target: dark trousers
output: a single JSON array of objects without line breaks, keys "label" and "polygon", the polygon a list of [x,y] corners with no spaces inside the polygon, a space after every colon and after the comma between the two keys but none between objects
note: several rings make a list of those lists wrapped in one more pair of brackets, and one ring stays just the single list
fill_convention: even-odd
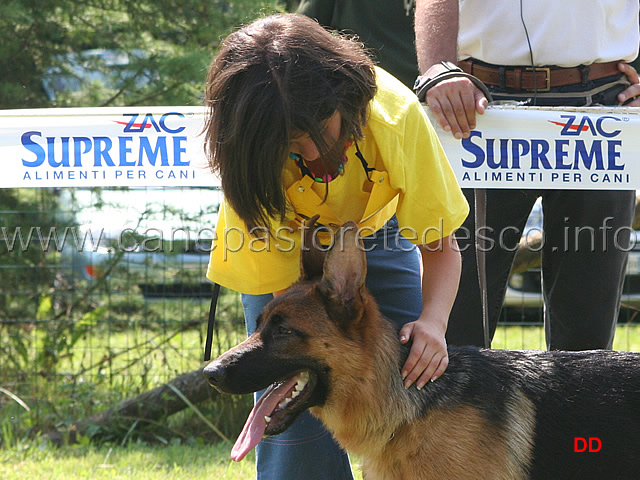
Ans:
[{"label": "dark trousers", "polygon": [[[486,262],[489,324],[492,338],[499,318],[515,250],[531,209],[537,197],[542,196],[544,223],[544,245],[542,249],[542,286],[545,309],[545,331],[549,349],[569,350],[611,348],[625,272],[635,195],[634,191],[512,190],[487,190],[487,209],[486,228],[479,233],[490,240],[486,244]],[[447,334],[448,344],[484,346],[481,303],[474,243],[476,228],[474,217],[471,213],[457,236],[462,253],[462,272],[459,291],[450,318]],[[473,206],[473,190],[465,190],[468,199]]]},{"label": "dark trousers", "polygon": [[[611,349],[615,330],[626,266],[631,224],[634,210],[635,191],[514,190],[487,189],[486,229],[480,233],[489,239],[486,245],[486,271],[488,302],[487,313],[492,339],[500,315],[515,249],[532,207],[538,197],[542,197],[545,242],[542,251],[542,285],[546,339],[548,348],[555,350]],[[473,209],[457,236],[462,253],[462,272],[459,291],[451,313],[446,337],[449,344],[484,346],[481,299],[478,278],[475,247],[476,224]],[[619,85],[595,98],[589,98],[584,104],[611,104],[624,85]],[[537,105],[561,105],[558,98],[547,99],[541,94],[534,100]],[[511,92],[502,99],[523,100],[531,99],[531,94],[518,98]],[[473,190],[466,190],[465,194],[473,207]],[[579,98],[573,97],[566,104],[579,105]],[[494,88],[494,99],[501,99],[499,90]]]}]

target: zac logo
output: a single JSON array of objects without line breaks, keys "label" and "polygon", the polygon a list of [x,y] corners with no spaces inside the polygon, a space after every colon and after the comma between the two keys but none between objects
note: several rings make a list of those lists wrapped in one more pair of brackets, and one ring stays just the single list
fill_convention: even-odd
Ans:
[{"label": "zac logo", "polygon": [[167,119],[173,116],[181,118],[185,118],[183,114],[176,112],[171,112],[162,115],[157,122],[152,114],[145,114],[141,121],[137,119],[143,115],[136,113],[126,113],[122,115],[126,117],[131,117],[128,122],[118,121],[114,122],[125,126],[123,133],[141,133],[145,131],[145,129],[153,128],[157,132],[165,132],[171,134],[176,134],[182,132],[185,128],[185,126],[180,126],[176,128],[171,128],[167,124]]},{"label": "zac logo", "polygon": [[603,123],[607,120],[612,120],[617,122],[622,121],[620,118],[609,116],[603,116],[599,117],[594,121],[588,116],[583,116],[580,118],[575,115],[560,115],[560,118],[566,119],[566,122],[553,121],[549,120],[549,122],[562,127],[560,135],[565,136],[577,136],[584,132],[589,132],[594,136],[601,136],[605,138],[612,138],[618,136],[621,132],[621,130],[605,130]]}]

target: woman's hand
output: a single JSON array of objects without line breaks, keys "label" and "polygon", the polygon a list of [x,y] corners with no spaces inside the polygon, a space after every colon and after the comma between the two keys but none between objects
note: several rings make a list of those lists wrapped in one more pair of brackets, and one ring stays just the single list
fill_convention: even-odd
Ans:
[{"label": "woman's hand", "polygon": [[444,373],[448,365],[448,353],[445,338],[449,315],[457,292],[461,269],[461,259],[455,237],[450,236],[438,240],[420,248],[423,263],[422,288],[423,306],[421,315],[416,321],[408,323],[400,330],[400,343],[412,342],[410,352],[401,372],[406,389],[415,382],[419,390],[429,381],[434,381]]},{"label": "woman's hand", "polygon": [[434,381],[443,374],[448,365],[448,354],[445,340],[446,320],[444,321],[445,329],[442,328],[443,322],[420,318],[415,321],[404,325],[400,332],[400,341],[405,345],[411,338],[412,342],[410,353],[402,369],[402,377],[407,389],[415,382],[418,389],[422,389],[428,381]]}]

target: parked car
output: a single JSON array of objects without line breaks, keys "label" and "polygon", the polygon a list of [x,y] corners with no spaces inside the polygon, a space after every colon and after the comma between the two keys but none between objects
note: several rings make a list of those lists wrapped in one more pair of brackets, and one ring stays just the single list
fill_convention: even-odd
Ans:
[{"label": "parked car", "polygon": [[128,53],[123,51],[108,49],[89,49],[78,52],[74,52],[56,56],[51,66],[44,71],[42,83],[45,93],[50,101],[57,101],[61,95],[73,95],[78,92],[97,87],[116,91],[120,89],[129,82],[136,88],[141,88],[150,82],[150,73],[146,70],[136,66],[137,61],[145,58],[146,54],[142,51],[138,50]]},{"label": "parked car", "polygon": [[66,237],[61,252],[63,271],[69,282],[85,281],[94,282],[101,277],[109,276],[112,282],[119,281],[122,285],[137,286],[145,297],[210,296],[212,284],[205,278],[221,194],[219,190],[208,188],[146,188],[121,189],[66,189],[62,192],[65,211],[62,215],[65,224],[72,225],[57,235]]},{"label": "parked car", "polygon": [[[513,273],[509,279],[504,301],[503,320],[510,321],[543,321],[542,279],[540,267],[536,267],[521,273]],[[640,231],[636,230],[631,232],[630,247],[626,273],[621,301],[621,312],[619,320],[624,321],[631,319],[635,321],[640,321],[640,315],[634,315],[635,311],[640,311]],[[538,199],[526,224],[524,235],[530,238],[543,232],[543,217],[541,201]],[[535,243],[533,241],[529,241],[530,246]]]}]

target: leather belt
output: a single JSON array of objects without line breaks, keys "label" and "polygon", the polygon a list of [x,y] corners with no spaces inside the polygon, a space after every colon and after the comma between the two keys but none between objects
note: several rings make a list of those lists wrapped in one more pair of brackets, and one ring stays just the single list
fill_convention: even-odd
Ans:
[{"label": "leather belt", "polygon": [[474,76],[486,84],[515,90],[544,92],[556,87],[584,83],[588,81],[623,73],[618,70],[618,61],[566,68],[558,67],[546,67],[492,66],[467,59],[458,62],[458,66],[465,72]]}]

